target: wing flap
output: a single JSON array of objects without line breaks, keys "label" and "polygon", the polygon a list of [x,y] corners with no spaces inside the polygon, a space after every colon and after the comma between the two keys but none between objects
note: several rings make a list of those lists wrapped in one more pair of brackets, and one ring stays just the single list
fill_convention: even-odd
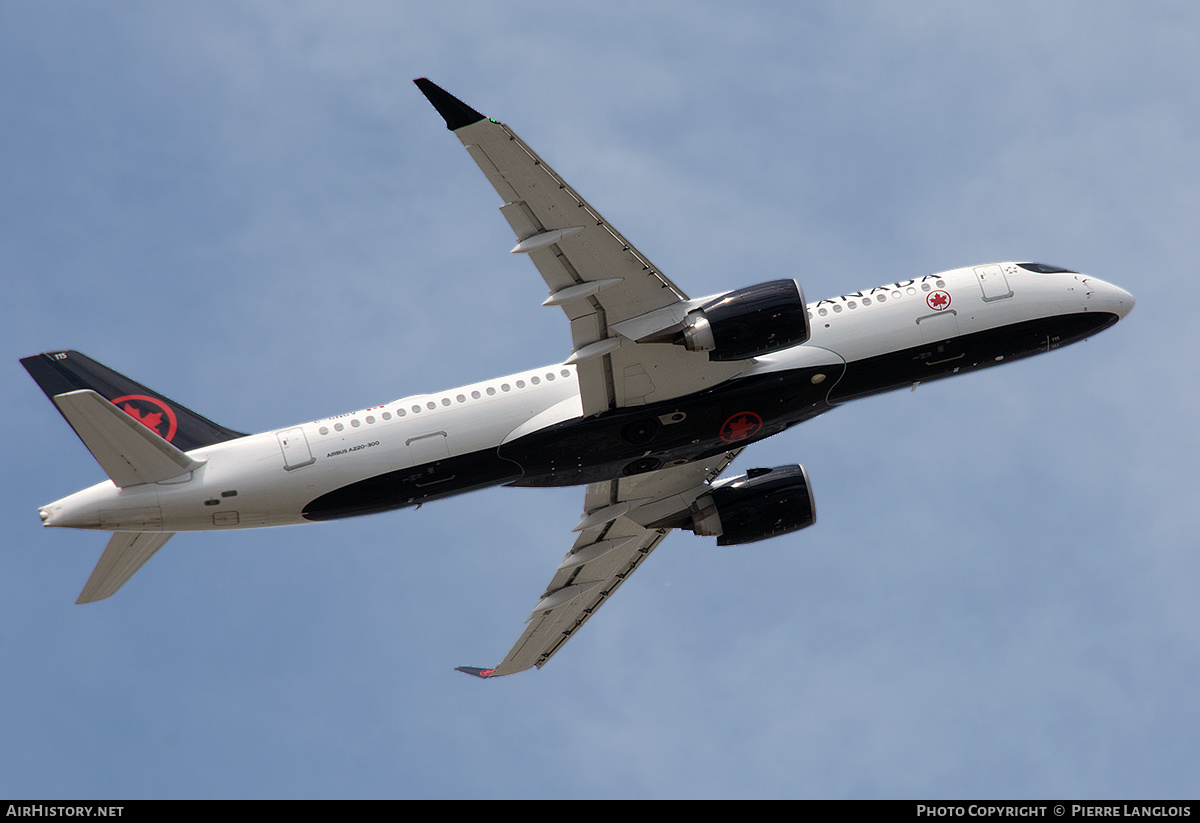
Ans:
[{"label": "wing flap", "polygon": [[558,568],[528,618],[523,631],[502,662],[493,669],[459,669],[481,677],[505,675],[544,665],[611,597],[669,533],[671,528],[646,526],[687,512],[693,501],[707,490],[710,484],[741,452],[736,449],[705,461],[587,486],[585,497],[585,516],[578,527],[579,537]]},{"label": "wing flap", "polygon": [[[687,299],[685,294],[568,185],[509,128],[493,121],[481,120],[455,132],[505,203],[501,209],[520,242],[561,230],[573,230],[552,242],[527,251],[552,292],[590,280],[617,278],[626,281],[620,289],[610,290],[600,302],[611,324]],[[596,340],[574,340],[576,347]]]},{"label": "wing flap", "polygon": [[[610,550],[597,559],[578,567],[562,569],[555,574],[555,580],[585,574],[591,579],[582,584],[566,585],[543,597],[530,615],[521,636],[505,658],[493,671],[496,676],[511,674],[545,664],[610,597],[667,535],[668,530],[646,530],[629,523],[624,529],[614,525],[615,537],[635,537],[618,549]],[[637,535],[620,535],[630,527],[636,529]]]},{"label": "wing flap", "polygon": [[578,376],[585,415],[621,407],[665,400],[703,389],[734,376],[742,369],[736,362],[711,362],[705,353],[690,352],[669,343],[639,343],[620,334],[613,326],[687,301],[686,295],[579,195],[506,125],[487,119],[425,79],[416,82],[465,147],[504,202],[501,211],[517,237],[515,252],[528,254],[549,288],[547,305],[559,305],[570,320],[573,362],[579,362]]}]

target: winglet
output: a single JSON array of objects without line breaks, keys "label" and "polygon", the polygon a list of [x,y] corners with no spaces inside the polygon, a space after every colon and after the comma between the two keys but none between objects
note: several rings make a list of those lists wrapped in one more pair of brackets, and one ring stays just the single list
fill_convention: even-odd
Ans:
[{"label": "winglet", "polygon": [[449,130],[453,131],[486,119],[486,117],[426,78],[418,78],[413,81],[444,119]]},{"label": "winglet", "polygon": [[462,666],[464,667],[457,667],[456,671],[464,673],[482,679],[487,679],[493,675],[494,669],[489,669]]}]

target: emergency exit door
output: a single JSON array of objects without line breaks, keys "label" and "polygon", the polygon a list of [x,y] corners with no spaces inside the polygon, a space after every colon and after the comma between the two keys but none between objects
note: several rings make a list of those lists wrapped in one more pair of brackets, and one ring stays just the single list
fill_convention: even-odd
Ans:
[{"label": "emergency exit door", "polygon": [[1004,299],[1013,296],[1013,292],[1010,287],[1001,265],[989,265],[974,268],[975,272],[983,293],[983,301],[988,302]]},{"label": "emergency exit door", "polygon": [[283,454],[285,470],[291,471],[314,463],[315,459],[312,455],[305,435],[301,427],[297,427],[276,434]]}]

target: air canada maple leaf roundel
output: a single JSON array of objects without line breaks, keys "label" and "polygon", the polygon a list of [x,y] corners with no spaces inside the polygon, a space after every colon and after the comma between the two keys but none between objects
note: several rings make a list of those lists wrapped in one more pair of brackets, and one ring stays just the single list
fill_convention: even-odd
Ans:
[{"label": "air canada maple leaf roundel", "polygon": [[951,303],[951,297],[948,292],[941,290],[937,290],[932,292],[927,296],[926,301],[929,307],[935,311],[942,311],[948,308]]},{"label": "air canada maple leaf roundel", "polygon": [[761,416],[751,411],[737,412],[726,420],[721,429],[720,434],[721,439],[728,443],[735,443],[749,438],[756,434],[763,424]]},{"label": "air canada maple leaf roundel", "polygon": [[170,443],[177,431],[177,419],[172,409],[161,400],[143,395],[127,395],[112,400],[113,404],[147,427],[154,431]]}]

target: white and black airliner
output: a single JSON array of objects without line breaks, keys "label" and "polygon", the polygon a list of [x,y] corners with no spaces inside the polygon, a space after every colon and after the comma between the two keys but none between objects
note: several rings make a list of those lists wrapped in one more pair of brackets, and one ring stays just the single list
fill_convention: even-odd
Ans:
[{"label": "white and black airliner", "polygon": [[637,568],[673,528],[715,537],[719,545],[748,543],[802,529],[816,522],[813,496],[804,467],[784,464],[718,480],[744,447],[855,399],[1017,360],[1082,340],[1116,323],[1134,307],[1130,294],[1095,277],[1038,262],[1002,262],[954,269],[807,304],[795,280],[779,280],[691,299],[607,222],[505,125],[485,117],[428,80],[416,83],[501,196],[503,214],[517,237],[513,252],[528,255],[550,288],[545,306],[559,306],[569,319],[573,351],[563,362],[445,391],[406,397],[366,409],[253,435],[226,428],[74,351],[52,351],[21,360],[97,460],[109,479],[40,508],[44,525],[114,533],[77,602],[91,602],[111,596],[177,532],[291,525],[388,511],[491,486],[585,486],[578,533],[507,656],[492,669],[460,669],[485,678],[543,666]]}]

